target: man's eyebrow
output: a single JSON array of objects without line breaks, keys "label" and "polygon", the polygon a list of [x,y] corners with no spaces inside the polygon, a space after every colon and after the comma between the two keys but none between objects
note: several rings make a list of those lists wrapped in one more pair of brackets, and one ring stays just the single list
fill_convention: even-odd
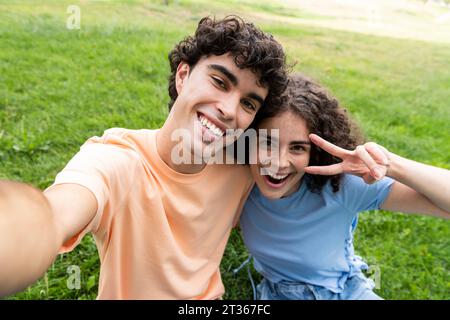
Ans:
[{"label": "man's eyebrow", "polygon": [[261,104],[259,105],[263,105],[264,101],[264,99],[262,97],[255,93],[250,93],[248,96],[248,97],[257,101]]},{"label": "man's eyebrow", "polygon": [[[208,68],[218,71],[228,78],[231,83],[235,86],[237,86],[239,82],[236,76],[225,67],[221,65],[214,64],[210,64],[209,66],[208,64]],[[252,92],[253,93],[248,94],[248,97],[255,100],[261,105],[263,105],[264,101],[264,100],[261,96],[257,94]]]},{"label": "man's eyebrow", "polygon": [[209,66],[208,64],[208,68],[213,69],[220,72],[230,80],[234,86],[237,86],[238,84],[238,80],[236,76],[225,67],[221,65],[214,64],[210,64]]}]

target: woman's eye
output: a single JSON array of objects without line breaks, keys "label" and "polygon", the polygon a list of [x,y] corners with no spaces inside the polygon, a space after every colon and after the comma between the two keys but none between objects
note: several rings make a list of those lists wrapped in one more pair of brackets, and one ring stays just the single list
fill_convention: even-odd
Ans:
[{"label": "woman's eye", "polygon": [[302,146],[298,145],[299,146],[294,146],[290,149],[297,152],[305,151],[304,150],[306,149]]}]

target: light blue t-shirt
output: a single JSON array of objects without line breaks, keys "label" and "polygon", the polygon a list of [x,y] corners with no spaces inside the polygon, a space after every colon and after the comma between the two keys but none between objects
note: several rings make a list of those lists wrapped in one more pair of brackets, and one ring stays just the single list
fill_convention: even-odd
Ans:
[{"label": "light blue t-shirt", "polygon": [[273,200],[264,197],[256,186],[252,190],[243,210],[240,220],[240,224],[245,244],[253,257],[255,269],[272,282],[288,281],[301,282],[325,287],[332,291],[337,293],[342,291],[347,279],[369,267],[354,253],[353,240],[353,233],[356,227],[359,212],[367,210],[379,209],[389,193],[393,180],[389,178],[385,178],[371,185],[366,184],[361,178],[353,175],[346,174],[342,176],[339,192],[334,193],[329,182],[325,185],[320,193],[311,193],[303,180],[298,191],[284,198]]}]

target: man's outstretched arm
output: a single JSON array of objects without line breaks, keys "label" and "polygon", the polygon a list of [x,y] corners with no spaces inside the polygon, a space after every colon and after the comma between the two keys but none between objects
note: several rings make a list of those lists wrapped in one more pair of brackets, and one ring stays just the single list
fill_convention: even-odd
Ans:
[{"label": "man's outstretched arm", "polygon": [[0,296],[8,295],[22,290],[39,279],[51,265],[55,259],[62,244],[86,226],[94,218],[97,208],[97,201],[93,194],[87,188],[74,184],[63,184],[55,186],[44,193],[37,189],[26,184],[10,181],[0,181]]}]

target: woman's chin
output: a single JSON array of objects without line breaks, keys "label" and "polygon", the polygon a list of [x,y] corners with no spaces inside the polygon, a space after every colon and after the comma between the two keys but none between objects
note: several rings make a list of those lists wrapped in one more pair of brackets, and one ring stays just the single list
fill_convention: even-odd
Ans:
[{"label": "woman's chin", "polygon": [[284,184],[277,189],[271,186],[273,185],[267,183],[267,179],[264,177],[258,181],[257,180],[257,185],[262,195],[266,198],[273,200],[279,199],[290,195],[297,191],[301,183],[301,179],[303,175],[294,174],[296,175],[290,175],[287,179]]},{"label": "woman's chin", "polygon": [[266,198],[273,200],[279,199],[283,197],[284,193],[279,191],[269,190],[265,187],[262,187],[258,185],[258,187],[262,195]]},{"label": "woman's chin", "polygon": [[272,194],[268,194],[266,195],[265,196],[265,197],[271,200],[275,200],[279,199],[283,197],[283,195]]}]

